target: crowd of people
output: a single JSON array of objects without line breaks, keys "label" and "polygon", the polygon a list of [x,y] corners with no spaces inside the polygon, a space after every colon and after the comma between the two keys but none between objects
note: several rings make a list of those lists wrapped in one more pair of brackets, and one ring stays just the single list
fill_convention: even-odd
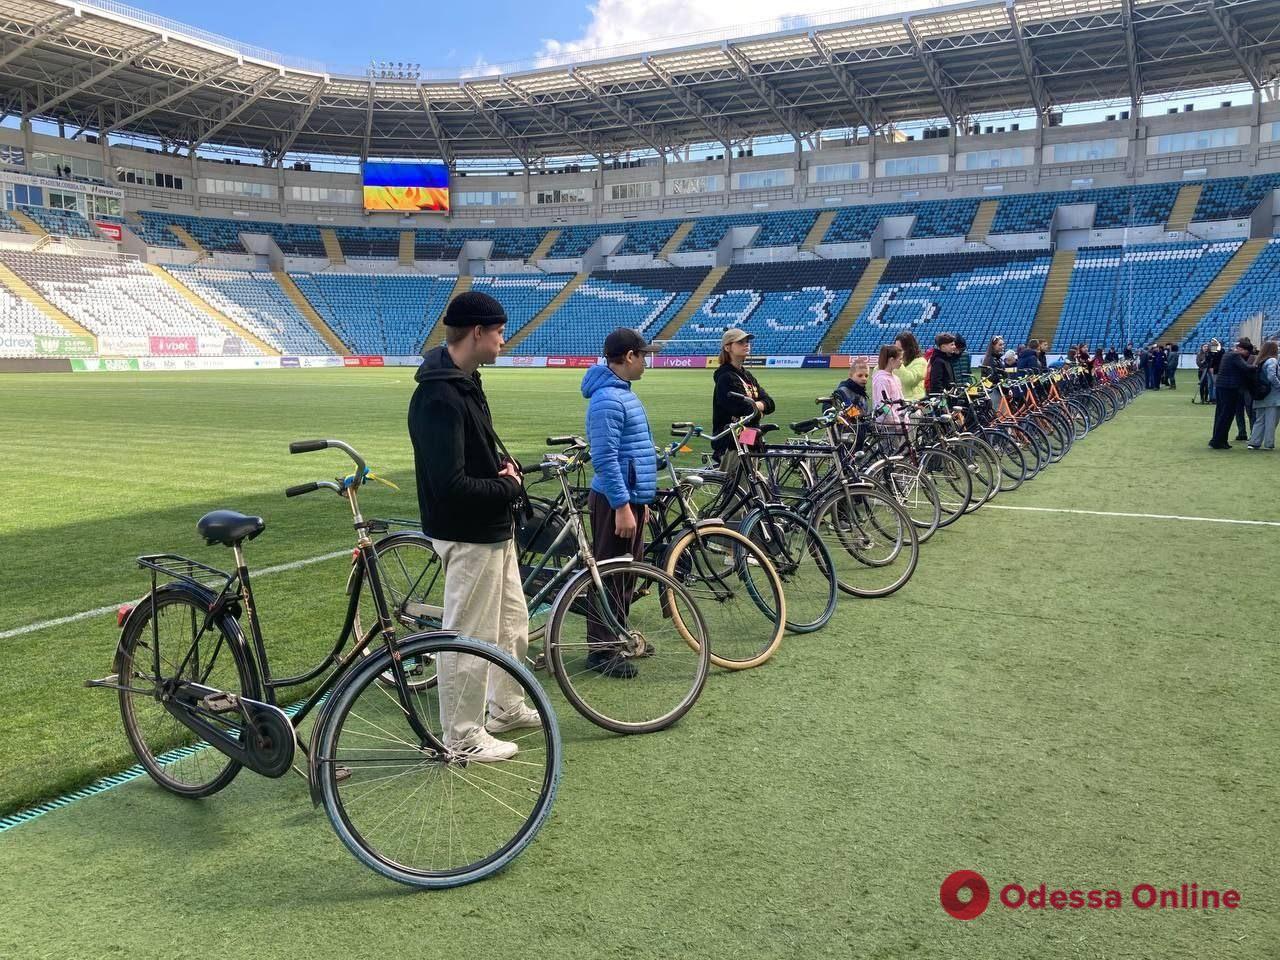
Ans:
[{"label": "crowd of people", "polygon": [[[496,299],[475,290],[455,296],[444,312],[445,344],[425,350],[407,420],[415,457],[421,521],[444,567],[444,627],[496,644],[520,660],[526,654],[528,617],[514,540],[517,514],[525,498],[521,470],[495,431],[478,369],[495,361],[504,344],[505,310]],[[657,494],[657,466],[652,433],[643,404],[633,390],[655,348],[633,329],[618,329],[603,340],[604,363],[587,369],[581,387],[594,474],[588,501],[595,557],[643,556],[647,510]],[[1228,352],[1214,339],[1197,353],[1201,403],[1216,403],[1212,448],[1229,449],[1227,435],[1233,421],[1251,449],[1273,449],[1280,408],[1280,366],[1275,339],[1257,349],[1244,337]],[[927,352],[907,330],[881,349],[874,367],[864,358],[854,358],[835,396],[864,417],[897,417],[895,401],[920,399],[970,381],[970,357],[963,337],[942,332]],[[538,723],[515,686],[491,681],[484,660],[451,654],[437,664],[442,721],[449,744],[479,763],[508,759],[518,751],[517,744],[494,736]],[[719,434],[736,418],[773,413],[775,402],[747,365],[753,335],[737,328],[724,331],[712,395],[712,431]],[[1096,349],[1081,343],[1055,363],[1073,362],[1094,369],[1122,358],[1138,361],[1150,388],[1176,387],[1177,344],[1153,345],[1145,351]],[[990,340],[980,370],[992,382],[1049,369],[1045,343],[1034,339],[1011,350],[999,335]],[[589,630],[589,669],[618,680],[634,679],[640,667],[616,654],[605,632]],[[734,470],[735,445],[728,436],[716,441],[713,452],[722,469]]]},{"label": "crowd of people", "polygon": [[1200,375],[1200,402],[1215,405],[1213,430],[1209,443],[1210,449],[1230,450],[1229,435],[1234,422],[1236,442],[1244,442],[1250,450],[1274,450],[1277,425],[1280,420],[1280,371],[1277,357],[1280,347],[1276,340],[1268,340],[1258,349],[1248,337],[1241,337],[1228,352],[1216,338],[1204,345],[1197,354],[1197,365]]}]

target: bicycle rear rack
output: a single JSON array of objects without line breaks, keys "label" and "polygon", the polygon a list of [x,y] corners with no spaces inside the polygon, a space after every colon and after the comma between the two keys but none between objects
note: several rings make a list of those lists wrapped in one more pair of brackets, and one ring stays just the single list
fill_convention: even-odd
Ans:
[{"label": "bicycle rear rack", "polygon": [[235,578],[235,575],[182,556],[171,554],[138,556],[137,561],[139,567],[152,570],[153,590],[157,574],[203,588],[210,589],[219,594],[226,590]]}]

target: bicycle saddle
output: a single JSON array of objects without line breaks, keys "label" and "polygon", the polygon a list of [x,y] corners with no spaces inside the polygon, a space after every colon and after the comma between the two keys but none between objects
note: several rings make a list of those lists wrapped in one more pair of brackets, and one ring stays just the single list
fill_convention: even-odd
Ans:
[{"label": "bicycle saddle", "polygon": [[197,531],[206,541],[208,545],[220,544],[230,546],[237,544],[246,539],[252,540],[265,529],[265,521],[259,516],[248,516],[232,510],[216,510],[201,517],[197,524]]}]

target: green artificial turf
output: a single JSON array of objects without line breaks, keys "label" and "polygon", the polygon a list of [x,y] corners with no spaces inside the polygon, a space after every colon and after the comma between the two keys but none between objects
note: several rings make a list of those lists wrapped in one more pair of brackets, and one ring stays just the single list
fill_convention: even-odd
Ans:
[{"label": "green artificial turf", "polygon": [[[1208,451],[1209,414],[1183,390],[1144,396],[1040,477],[932,538],[910,585],[886,601],[844,599],[825,632],[787,638],[771,663],[741,674],[714,672],[700,701],[676,728],[650,737],[614,738],[555,699],[566,744],[564,776],[551,820],[513,866],[484,884],[443,893],[409,893],[365,870],[344,849],[296,776],[271,782],[244,773],[219,796],[183,803],[141,779],[0,834],[0,957],[202,957],[228,949],[260,956],[659,957],[1273,958],[1280,955],[1275,677],[1280,664],[1273,612],[1280,528],[996,509],[1011,506],[1280,521],[1280,454]],[[283,487],[343,469],[336,453],[289,457],[287,441],[316,435],[346,438],[405,490],[368,489],[366,513],[413,515],[412,456],[403,431],[411,375],[406,370],[0,377],[2,595],[0,631],[137,596],[145,585],[132,557],[161,549],[226,564],[229,553],[197,542],[194,520],[216,506],[263,513],[269,529],[246,550],[256,568],[319,555],[350,545],[349,515],[334,497],[282,498]],[[0,641],[0,812],[8,812],[131,764],[113,696],[79,684],[108,671],[117,631],[111,614]],[[1240,890],[1243,905],[1231,911],[990,910],[969,924],[947,918],[938,905],[938,883],[955,868],[976,868],[992,882],[1082,889],[1189,883]],[[339,558],[259,580],[259,604],[278,669],[300,667],[327,647],[341,616],[346,562]],[[497,370],[485,375],[499,430],[518,457],[535,457],[545,434],[581,430],[583,406],[574,372]],[[672,419],[710,420],[710,376],[690,371],[652,371],[638,386],[660,438]],[[766,371],[782,421],[809,416],[832,373]]]}]

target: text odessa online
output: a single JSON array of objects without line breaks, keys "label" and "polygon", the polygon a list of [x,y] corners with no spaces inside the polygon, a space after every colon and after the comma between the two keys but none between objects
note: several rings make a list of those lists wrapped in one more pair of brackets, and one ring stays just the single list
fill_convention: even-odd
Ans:
[{"label": "text odessa online", "polygon": [[[1029,890],[1016,883],[1007,885],[1000,890],[1000,901],[1004,906],[1015,909],[1025,906],[1030,909],[1120,909],[1124,904],[1124,898],[1120,891],[1115,889],[1066,890],[1062,889],[1047,889],[1044,882]],[[1240,893],[1235,890],[1201,889],[1197,883],[1184,883],[1178,888],[1159,889],[1148,883],[1134,885],[1129,895],[1129,904],[1140,909],[1237,909],[1240,904]]]}]

